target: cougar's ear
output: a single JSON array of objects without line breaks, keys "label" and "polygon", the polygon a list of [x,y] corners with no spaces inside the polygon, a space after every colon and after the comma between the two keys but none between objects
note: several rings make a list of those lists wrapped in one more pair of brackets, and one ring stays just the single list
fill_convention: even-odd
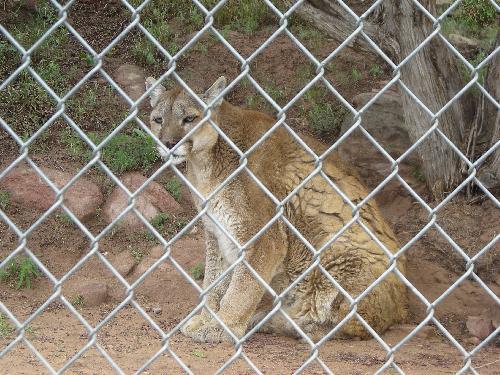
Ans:
[{"label": "cougar's ear", "polygon": [[[159,100],[161,96],[166,90],[164,86],[160,84],[155,87],[150,93],[150,101],[151,107],[155,107]],[[145,82],[146,90],[149,90],[153,85],[156,81],[156,79],[152,77],[148,77]]]},{"label": "cougar's ear", "polygon": [[[226,78],[224,76],[220,76],[215,82],[205,93],[203,96],[203,98],[207,104],[211,102],[218,97],[225,88],[227,84]],[[219,106],[222,102],[223,98],[221,97],[212,105],[215,107]]]}]

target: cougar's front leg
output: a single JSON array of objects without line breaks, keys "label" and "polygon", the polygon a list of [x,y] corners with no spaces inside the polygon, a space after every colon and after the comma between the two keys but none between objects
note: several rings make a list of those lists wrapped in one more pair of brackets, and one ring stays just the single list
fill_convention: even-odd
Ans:
[{"label": "cougar's front leg", "polygon": [[[205,235],[206,239],[206,246],[205,269],[203,284],[204,289],[208,288],[220,275],[225,269],[226,263],[219,249],[216,237],[210,232],[206,231]],[[220,301],[222,298],[228,287],[231,275],[228,275],[211,289],[209,293],[207,294],[206,305],[216,313],[219,309]],[[200,314],[194,316],[183,326],[182,331],[184,334],[190,336],[190,333],[208,322],[212,319],[212,316],[205,307]]]},{"label": "cougar's front leg", "polygon": [[[244,264],[239,264],[235,269],[226,292],[220,302],[220,306],[217,315],[232,332],[238,337],[242,337],[245,333],[256,309],[263,296],[265,290]],[[247,250],[246,255],[247,261],[254,270],[259,274],[266,283],[270,283],[278,268],[285,256],[286,251],[284,246],[273,241],[272,242],[268,235],[257,241],[253,247]],[[212,320],[195,331],[190,334],[195,340],[205,342],[218,342],[230,340],[230,337],[215,319]]]}]

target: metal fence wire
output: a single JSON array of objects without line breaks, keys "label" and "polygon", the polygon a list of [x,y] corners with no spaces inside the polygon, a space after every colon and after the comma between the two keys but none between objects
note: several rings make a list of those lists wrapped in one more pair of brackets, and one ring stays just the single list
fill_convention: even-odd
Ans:
[{"label": "metal fence wire", "polygon": [[[0,269],[5,268],[14,257],[23,253],[29,256],[53,285],[51,296],[25,320],[21,322],[0,300],[0,312],[6,315],[16,326],[15,337],[0,353],[0,358],[6,356],[16,345],[24,343],[51,374],[63,374],[89,349],[96,348],[119,375],[125,373],[96,339],[98,331],[127,305],[132,305],[161,337],[163,346],[135,372],[140,374],[162,355],[169,354],[187,374],[192,374],[192,370],[176,354],[169,344],[169,339],[193,316],[204,308],[208,292],[238,265],[243,263],[274,298],[273,310],[249,332],[241,338],[236,337],[211,309],[210,312],[234,340],[234,353],[216,372],[221,373],[239,359],[244,360],[256,374],[262,373],[246,354],[242,344],[275,313],[283,315],[310,347],[310,356],[295,373],[301,373],[314,361],[328,374],[334,373],[319,357],[319,349],[327,339],[339,330],[345,319],[321,340],[315,343],[291,320],[282,308],[282,301],[290,288],[279,294],[275,293],[245,259],[245,251],[256,239],[276,222],[281,220],[299,238],[303,240],[314,255],[311,267],[320,267],[319,256],[324,249],[313,249],[301,234],[284,216],[284,204],[302,187],[315,176],[322,176],[343,198],[352,209],[352,219],[341,232],[351,225],[360,225],[376,241],[376,236],[360,221],[359,211],[364,204],[379,192],[393,179],[398,180],[429,214],[429,222],[418,234],[393,254],[378,240],[389,260],[389,267],[365,292],[355,298],[343,292],[351,307],[346,319],[357,318],[386,352],[385,362],[376,373],[381,373],[390,368],[400,374],[404,373],[395,360],[395,353],[431,321],[463,356],[463,366],[457,373],[479,373],[472,365],[472,357],[500,333],[499,327],[472,350],[468,352],[440,322],[434,314],[436,306],[455,290],[464,279],[473,278],[499,306],[500,299],[474,272],[474,262],[498,242],[499,234],[473,257],[469,257],[463,249],[453,241],[436,221],[437,213],[470,181],[482,186],[476,177],[476,168],[498,147],[498,143],[479,159],[472,163],[439,129],[438,116],[458,99],[471,85],[486,93],[478,78],[478,71],[488,63],[498,51],[498,47],[475,68],[442,35],[441,21],[460,4],[460,0],[456,1],[437,19],[415,0],[414,5],[434,24],[434,30],[411,54],[416,54],[428,44],[433,37],[441,38],[470,71],[472,79],[467,86],[436,113],[427,108],[399,78],[402,65],[409,63],[409,57],[397,64],[390,60],[365,32],[363,22],[384,0],[377,0],[360,16],[356,15],[343,0],[337,1],[353,18],[356,28],[348,38],[323,60],[319,61],[289,30],[289,18],[304,1],[298,0],[284,14],[270,0],[264,0],[270,11],[279,18],[279,28],[245,60],[214,26],[214,15],[228,0],[221,0],[210,10],[197,0],[192,1],[205,16],[204,26],[175,54],[169,53],[141,23],[141,12],[151,1],[145,0],[137,9],[125,0],[120,1],[130,12],[130,22],[101,52],[95,51],[68,21],[68,12],[75,0],[64,2],[50,1],[58,12],[58,19],[29,49],[25,49],[1,23],[0,32],[22,56],[22,64],[0,84],[0,91],[4,89],[24,71],[28,72],[57,103],[57,111],[29,139],[23,139],[0,116],[0,125],[20,146],[20,155],[0,173],[0,180],[21,163],[26,162],[55,191],[56,199],[52,206],[25,231],[21,230],[0,207],[0,218],[17,235],[19,245],[1,262]],[[208,197],[204,197],[172,162],[171,156],[172,150],[163,145],[139,117],[139,106],[165,78],[173,79],[203,106],[204,116],[199,125],[208,120],[219,134],[240,156],[240,166]],[[431,207],[398,175],[398,164],[433,132],[437,132],[469,167],[469,176],[436,207]],[[415,101],[432,120],[432,127],[398,159],[393,159],[363,127],[362,117],[368,108],[392,86],[397,86],[412,97]],[[356,309],[357,303],[390,273],[396,274],[427,308],[426,317],[409,335],[395,345],[388,345],[363,319]],[[357,204],[349,200],[322,170],[322,161],[356,129],[360,129],[367,138],[391,163],[391,172],[367,197]],[[437,230],[463,258],[466,264],[466,272],[433,302],[424,297],[396,267],[396,260],[431,228]],[[354,116],[354,122],[350,129],[322,154],[316,155],[286,123],[286,112],[315,82],[322,82]],[[315,170],[281,202],[270,193],[248,167],[247,160],[250,154],[279,127],[284,129],[315,158]],[[349,44],[359,37],[363,38],[393,70],[393,78],[360,110],[355,109],[325,78],[325,66]],[[246,78],[278,112],[276,124],[267,131],[256,144],[245,152],[240,151],[211,119],[213,103],[228,93],[240,81]],[[248,174],[276,206],[276,216],[246,244],[239,244],[208,209],[209,200],[243,171]],[[171,256],[171,245],[192,228],[204,214],[234,243],[238,251],[238,259],[204,291]],[[279,106],[252,76],[250,65],[260,53],[282,34],[286,34],[316,67],[315,77],[283,107]],[[169,167],[201,200],[201,209],[194,219],[169,241],[163,238],[135,206],[137,196],[163,171]],[[198,306],[174,328],[166,332],[156,323],[135,298],[134,289],[165,260],[170,260],[174,266],[198,292],[200,297]],[[241,72],[213,102],[205,104],[176,72],[177,63],[182,55],[209,31],[231,52],[241,65]],[[103,59],[132,29],[138,29],[163,55],[168,64],[168,70],[136,101],[132,100],[103,68]],[[136,191],[132,194],[101,159],[103,147],[131,121],[135,121],[167,154],[166,162]],[[99,242],[128,212],[133,212],[161,243],[166,252],[146,272],[133,283],[127,282],[99,250]],[[63,196],[74,183],[94,166],[99,166],[128,196],[128,206],[98,235],[94,236],[63,202]],[[93,256],[98,257],[126,289],[126,296],[120,304],[96,326],[92,326],[61,293],[62,285]],[[95,145],[89,137],[67,113],[67,102],[93,75],[99,73],[129,105],[128,115],[99,145]],[[34,141],[59,118],[64,119],[71,127],[92,149],[92,158],[64,187],[58,188],[30,158],[29,150]],[[59,26],[64,26],[93,57],[94,66],[82,79],[63,96],[58,96],[31,65],[33,54]],[[60,278],[56,278],[27,246],[27,239],[47,217],[57,209],[62,209],[91,242],[91,250],[82,257],[72,269]],[[49,304],[58,300],[78,319],[88,332],[88,342],[58,370],[34,347],[27,334],[27,327]],[[500,208],[499,201],[483,187],[488,197]],[[294,286],[306,277],[307,270],[294,281]],[[342,291],[340,285],[324,270],[331,282]],[[499,109],[499,103],[489,95],[489,99]],[[499,4],[491,0],[491,4],[500,12]]]}]

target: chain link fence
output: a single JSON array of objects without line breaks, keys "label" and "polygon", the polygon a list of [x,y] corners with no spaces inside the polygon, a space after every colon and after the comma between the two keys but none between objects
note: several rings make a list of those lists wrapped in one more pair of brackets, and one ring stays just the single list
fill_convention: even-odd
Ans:
[{"label": "chain link fence", "polygon": [[[132,305],[161,337],[163,346],[135,372],[144,372],[163,354],[169,354],[187,374],[193,373],[169,345],[169,340],[192,317],[206,307],[233,339],[235,352],[216,372],[221,374],[235,361],[242,358],[256,374],[262,373],[245,352],[243,345],[273,314],[282,314],[310,347],[310,356],[295,373],[301,373],[314,361],[328,374],[334,373],[319,356],[319,348],[351,318],[358,319],[387,353],[385,361],[376,374],[382,373],[390,368],[397,373],[404,373],[395,360],[395,353],[418,333],[420,329],[429,323],[433,324],[463,356],[463,367],[458,373],[479,373],[472,365],[472,358],[500,333],[499,327],[471,351],[465,349],[435,316],[435,308],[466,279],[474,279],[498,306],[500,299],[475,273],[474,262],[498,243],[499,234],[471,258],[446,232],[436,221],[438,212],[469,183],[475,182],[498,208],[500,203],[477,179],[476,170],[497,148],[500,141],[473,163],[439,129],[438,117],[468,89],[475,86],[499,109],[499,104],[484,88],[478,79],[478,72],[489,63],[498,51],[498,47],[477,66],[472,66],[442,34],[441,22],[460,4],[458,0],[436,19],[416,0],[412,3],[434,24],[434,30],[412,53],[397,64],[390,60],[364,30],[363,22],[384,0],[376,0],[360,17],[342,0],[337,1],[352,17],[357,29],[322,61],[318,60],[289,29],[288,19],[304,1],[299,0],[285,12],[280,11],[270,0],[263,1],[279,19],[279,27],[248,58],[244,58],[214,26],[214,16],[228,1],[221,0],[210,10],[197,0],[192,1],[205,17],[204,26],[175,54],[169,53],[141,23],[141,12],[150,1],[146,1],[136,8],[125,0],[120,1],[131,13],[130,23],[100,52],[93,49],[68,21],[68,11],[76,0],[68,0],[65,4],[50,0],[58,13],[58,20],[29,49],[25,49],[1,23],[0,32],[22,56],[21,64],[0,85],[0,90],[4,90],[23,72],[27,71],[57,104],[57,111],[30,138],[24,139],[0,117],[0,126],[19,144],[20,154],[14,161],[0,172],[0,180],[21,163],[26,162],[50,186],[56,196],[54,204],[26,230],[20,229],[1,208],[0,217],[18,237],[18,246],[1,263],[0,270],[17,256],[24,253],[34,262],[53,285],[53,291],[49,298],[22,322],[0,300],[0,312],[6,315],[15,325],[15,337],[0,353],[0,358],[8,355],[11,350],[21,343],[27,346],[51,374],[59,374],[68,371],[77,360],[91,348],[95,348],[119,374],[125,373],[97,340],[97,332],[127,305]],[[195,99],[204,110],[204,117],[185,139],[207,120],[240,157],[240,165],[222,184],[207,197],[203,196],[172,162],[171,155],[183,142],[168,150],[139,117],[139,106],[159,84],[168,78],[174,80]],[[435,113],[425,106],[401,80],[400,69],[435,37],[440,38],[471,73],[472,80],[442,108]],[[432,208],[405,181],[398,173],[398,165],[433,132],[437,132],[469,168],[469,176],[441,202]],[[320,264],[320,254],[350,226],[359,224],[383,250],[389,260],[389,267],[368,289],[356,298],[351,297]],[[284,296],[314,268],[319,268],[351,304],[351,311],[330,333],[318,342],[313,342],[282,309]],[[422,138],[397,159],[392,158],[377,141],[363,127],[362,117],[370,106],[395,85],[412,97],[432,121],[432,125]],[[356,310],[357,303],[372,290],[390,273],[396,274],[427,308],[426,318],[406,337],[395,345],[390,346],[366,322]],[[323,177],[351,208],[353,215],[348,224],[320,249],[315,249],[283,214],[287,202],[315,176]],[[405,244],[393,255],[360,219],[359,210],[393,179],[400,182],[417,202],[429,213],[429,222],[415,237]],[[431,228],[437,230],[464,259],[466,270],[440,297],[432,301],[423,296],[396,267],[396,260]],[[377,150],[386,157],[392,167],[389,175],[359,203],[352,202],[329,178],[322,169],[322,161],[355,130],[360,130]],[[208,293],[240,264],[244,264],[274,299],[273,308],[265,318],[241,338],[236,337],[216,314],[205,305]],[[268,229],[279,220],[303,242],[313,254],[313,263],[283,293],[277,294],[251,266],[245,256],[245,251]],[[247,163],[249,156],[279,127],[285,129],[315,159],[315,169],[283,200],[277,199],[250,170]],[[373,49],[393,70],[393,78],[359,110],[353,107],[325,77],[325,66],[358,37],[364,38]],[[321,155],[316,154],[286,122],[286,113],[316,82],[321,82],[354,116],[353,125]],[[248,151],[242,152],[211,118],[213,104],[246,78],[277,112],[277,122]],[[208,217],[234,244],[238,250],[238,259],[206,289],[199,286],[171,255],[171,247],[177,240],[190,231],[203,215]],[[208,202],[241,172],[246,172],[276,206],[276,215],[252,238],[245,244],[240,244],[209,209]],[[287,35],[316,68],[315,77],[284,106],[280,106],[252,76],[250,65],[279,35]],[[169,167],[175,173],[201,201],[201,209],[188,225],[169,240],[165,239],[135,206],[136,199],[153,180]],[[228,49],[241,65],[241,72],[212,103],[205,104],[176,72],[178,60],[208,32],[212,34]],[[164,331],[136,300],[134,291],[151,273],[168,259],[199,294],[199,305],[171,331]],[[133,101],[103,68],[103,59],[132,29],[138,29],[162,54],[169,67],[138,100]],[[117,222],[130,212],[134,213],[164,247],[164,255],[133,283],[127,282],[99,250],[99,241],[112,230]],[[134,122],[155,141],[167,156],[166,160],[136,192],[131,192],[102,160],[102,150],[130,121]],[[63,197],[76,181],[95,166],[100,167],[114,183],[128,194],[128,206],[100,234],[94,235],[64,203]],[[66,112],[66,103],[94,74],[100,74],[129,105],[128,116],[97,146]],[[98,257],[126,289],[126,297],[98,325],[92,326],[62,293],[62,285],[93,256]],[[62,209],[91,242],[91,249],[62,278],[56,278],[27,246],[27,239],[43,221],[58,209]],[[71,127],[92,149],[92,158],[63,188],[58,188],[31,158],[28,152],[34,141],[59,118],[64,119]],[[93,67],[78,83],[62,96],[57,95],[31,65],[33,54],[52,33],[61,26],[66,28],[93,58]],[[88,331],[88,342],[60,368],[54,368],[31,342],[27,334],[27,327],[55,300],[60,301]],[[499,4],[491,0],[498,14],[500,10]]]}]

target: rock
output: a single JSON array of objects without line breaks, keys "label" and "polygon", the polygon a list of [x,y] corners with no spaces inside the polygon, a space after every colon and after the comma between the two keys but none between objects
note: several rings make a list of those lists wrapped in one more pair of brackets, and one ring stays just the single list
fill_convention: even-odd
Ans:
[{"label": "rock", "polygon": [[482,341],[489,335],[493,332],[494,329],[491,318],[483,316],[469,316],[467,319],[466,326],[470,334],[478,338]]},{"label": "rock", "polygon": [[162,313],[162,309],[159,307],[154,307],[152,310],[154,314],[158,315]]},{"label": "rock", "polygon": [[480,50],[479,43],[477,40],[468,38],[458,34],[450,34],[448,37],[449,42],[466,58],[471,58],[475,56]]},{"label": "rock", "polygon": [[478,338],[474,336],[467,338],[466,341],[467,343],[472,345],[475,346],[479,345],[481,342],[482,341]]},{"label": "rock", "polygon": [[425,325],[427,326],[422,327],[416,334],[416,337],[424,339],[427,339],[436,336],[434,328],[431,326]]},{"label": "rock", "polygon": [[73,296],[81,296],[83,300],[83,306],[88,307],[97,306],[107,301],[108,295],[108,290],[107,285],[99,282],[93,281],[84,282],[76,287],[73,291]]},{"label": "rock", "polygon": [[[33,208],[38,210],[45,211],[55,203],[55,193],[43,179],[34,170],[25,165],[17,167],[7,174],[0,182],[0,189],[10,192],[11,201],[27,208]],[[103,196],[98,186],[86,178],[80,177],[64,194],[64,203],[80,221],[95,215],[97,208],[103,203]],[[58,188],[62,188],[75,174],[59,171],[54,169],[44,168],[43,172]]]},{"label": "rock", "polygon": [[[158,183],[152,181],[139,195],[136,199],[135,207],[141,212],[148,221],[152,220],[155,216],[161,212],[172,214],[178,214],[183,211],[181,207],[167,191]],[[103,216],[108,223],[112,222],[123,210],[128,204],[128,197],[122,189],[117,186],[110,195],[103,209]],[[122,176],[121,181],[131,192],[136,191],[146,181],[145,177],[138,173],[132,172]],[[125,227],[132,229],[137,229],[144,228],[142,223],[135,213],[130,212],[120,220],[119,225]]]},{"label": "rock", "polygon": [[[364,112],[361,119],[363,128],[368,131],[383,148],[388,153],[394,158],[399,157],[412,145],[404,125],[403,109],[400,95],[392,90],[388,90]],[[371,189],[375,188],[385,178],[391,173],[391,164],[387,159],[367,138],[360,129],[356,129],[338,146],[339,156],[349,164],[355,167],[362,181]],[[411,171],[420,163],[417,153],[413,152],[400,163],[398,168],[400,175],[411,177]],[[400,196],[402,193],[405,197],[404,205],[412,204],[413,200],[399,183],[394,183],[392,187],[386,185],[380,194],[377,194],[377,198],[388,194],[392,190],[391,195]],[[377,92],[361,93],[353,98],[353,106],[359,109],[375,96]],[[351,116],[347,116],[342,125],[342,133],[347,132],[354,123]],[[420,195],[420,187],[425,188],[425,184],[417,180],[412,186]],[[387,202],[392,204],[392,199]]]},{"label": "rock", "polygon": [[455,0],[436,0],[436,6],[448,6],[452,4]]},{"label": "rock", "polygon": [[[370,106],[362,116],[362,125],[390,155],[396,158],[405,152],[411,145],[408,134],[404,126],[403,110],[400,96],[392,90],[389,90]],[[356,129],[338,146],[339,155],[350,164],[356,167],[363,182],[375,179],[379,182],[390,173],[391,164],[384,156],[366,137],[360,130]],[[353,105],[359,110],[377,93],[371,92],[357,95],[353,100]],[[416,153],[412,153],[400,166],[401,167],[418,162]],[[346,132],[353,124],[352,116],[347,116],[342,126],[342,133]]]},{"label": "rock", "polygon": [[389,182],[383,190],[381,194],[376,194],[376,199],[384,216],[394,224],[406,219],[408,212],[414,208],[414,199],[410,196],[408,192],[401,188],[399,184],[395,182]]},{"label": "rock", "polygon": [[478,177],[479,181],[488,189],[490,190],[495,189],[499,186],[500,186],[500,181],[498,177],[496,175],[494,171],[483,170],[485,171],[481,171],[480,175]]},{"label": "rock", "polygon": [[115,268],[120,274],[120,275],[124,277],[130,274],[134,268],[136,264],[135,259],[129,251],[122,251],[121,253],[117,254],[111,262]]},{"label": "rock", "polygon": [[156,260],[160,258],[160,257],[164,255],[165,251],[164,252],[164,247],[161,245],[159,245],[154,247],[150,250],[150,254],[148,255],[152,256],[150,257]]},{"label": "rock", "polygon": [[[435,329],[431,326],[427,325],[421,328],[420,328],[418,332],[413,336],[414,338],[427,339],[436,336],[435,331]],[[403,325],[395,327],[393,327],[393,330],[399,330],[403,332],[404,332],[405,336],[409,335],[416,327],[415,325],[407,324],[403,324]]]},{"label": "rock", "polygon": [[488,309],[486,313],[487,314],[486,316],[490,318],[492,323],[493,328],[496,329],[500,326],[500,306],[496,305],[493,305]]},{"label": "rock", "polygon": [[[131,99],[135,101],[143,95],[145,91],[145,75],[143,69],[135,65],[129,64],[124,64],[117,69],[114,74],[114,78],[118,84],[127,94]],[[141,107],[146,106],[149,100],[143,100],[141,103]]]},{"label": "rock", "polygon": [[[404,117],[401,97],[396,91],[388,90],[380,97],[362,114],[362,126],[390,153],[399,155],[408,149],[411,145],[407,132],[404,126]],[[378,93],[376,92],[360,93],[353,98],[353,105],[359,110]],[[348,116],[342,126],[342,133],[348,130],[353,124],[353,119]],[[369,142],[363,134],[359,133],[354,136],[359,137],[365,142]]]},{"label": "rock", "polygon": [[37,2],[40,0],[14,0],[14,4],[18,6],[22,9],[26,11],[31,13],[35,13],[37,11],[38,7],[37,6]]}]

